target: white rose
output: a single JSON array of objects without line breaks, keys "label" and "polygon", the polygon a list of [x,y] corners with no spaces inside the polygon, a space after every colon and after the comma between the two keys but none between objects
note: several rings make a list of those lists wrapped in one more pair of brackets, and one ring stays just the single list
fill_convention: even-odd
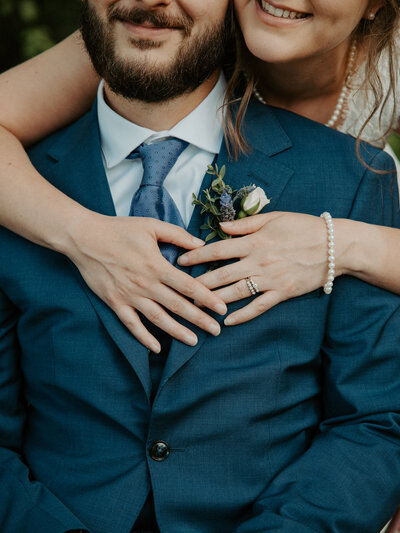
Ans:
[{"label": "white rose", "polygon": [[242,210],[249,216],[257,214],[267,205],[270,203],[270,199],[268,199],[264,191],[261,187],[257,187],[257,188],[248,194],[244,201],[242,206]]}]

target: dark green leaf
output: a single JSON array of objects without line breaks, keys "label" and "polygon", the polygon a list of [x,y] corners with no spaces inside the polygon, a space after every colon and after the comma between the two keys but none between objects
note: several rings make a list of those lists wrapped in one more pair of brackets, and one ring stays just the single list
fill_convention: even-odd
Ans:
[{"label": "dark green leaf", "polygon": [[221,228],[219,228],[216,230],[218,235],[221,239],[227,239],[228,237],[228,235],[224,232],[223,231]]},{"label": "dark green leaf", "polygon": [[209,242],[211,240],[215,237],[216,237],[217,233],[216,231],[212,231],[209,235],[208,234],[205,240],[205,242]]}]

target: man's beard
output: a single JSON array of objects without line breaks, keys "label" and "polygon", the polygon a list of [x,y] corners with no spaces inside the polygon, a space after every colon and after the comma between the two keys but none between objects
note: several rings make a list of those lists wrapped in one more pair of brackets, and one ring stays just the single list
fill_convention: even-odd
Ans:
[{"label": "man's beard", "polygon": [[[206,81],[222,64],[231,35],[228,15],[224,21],[208,28],[195,38],[190,38],[193,22],[189,16],[182,16],[173,20],[162,13],[152,12],[137,8],[129,10],[112,6],[108,12],[108,23],[103,22],[88,0],[84,0],[82,10],[82,35],[96,72],[105,80],[113,92],[129,99],[135,99],[150,103],[166,101],[194,90]],[[157,67],[144,59],[125,59],[117,56],[112,29],[116,20],[138,24],[147,22],[157,27],[179,27],[184,36],[184,42],[169,65]],[[161,47],[162,43],[156,41],[133,39],[132,46],[142,50]]]}]

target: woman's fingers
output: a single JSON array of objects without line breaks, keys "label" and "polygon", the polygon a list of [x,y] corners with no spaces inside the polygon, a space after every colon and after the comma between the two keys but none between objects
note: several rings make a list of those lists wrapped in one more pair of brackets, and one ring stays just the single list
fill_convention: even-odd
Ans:
[{"label": "woman's fingers", "polygon": [[[214,291],[226,304],[245,299],[253,295],[249,288],[246,279],[241,279],[241,280],[228,286],[221,289]],[[261,288],[262,280],[256,277],[251,278],[257,285],[259,290],[266,290]]]},{"label": "woman's fingers", "polygon": [[[166,265],[163,273],[160,278],[162,282],[184,296],[196,301],[199,305],[210,309],[221,315],[225,315],[227,311],[226,305],[222,299],[199,281],[193,278],[186,273],[182,272],[168,264],[168,266]],[[188,318],[180,313],[176,313],[184,318]]]},{"label": "woman's fingers", "polygon": [[137,307],[140,312],[152,323],[173,337],[187,345],[194,346],[196,345],[198,341],[197,337],[194,333],[171,317],[159,304],[149,299],[144,299]]},{"label": "woman's fingers", "polygon": [[255,318],[267,311],[285,299],[281,294],[276,291],[267,291],[259,296],[255,297],[250,303],[241,309],[231,314],[223,321],[226,326],[234,326],[246,322]]},{"label": "woman's fingers", "polygon": [[220,224],[220,225],[224,232],[230,235],[243,235],[253,233],[257,231],[263,227],[266,223],[281,215],[281,212],[275,212],[269,213],[256,215],[247,217],[242,219],[230,222],[225,222]]},{"label": "woman's fingers", "polygon": [[[211,334],[215,336],[219,335],[220,331],[220,327],[217,321],[215,320],[205,312],[182,296],[178,293],[165,286],[160,286],[157,296],[157,302],[164,306],[168,310]],[[225,308],[225,310],[227,305],[223,304]]]},{"label": "woman's fingers", "polygon": [[213,289],[225,286],[247,278],[247,277],[252,275],[254,271],[250,266],[248,260],[243,260],[232,264],[221,267],[198,277],[197,280],[210,289]]},{"label": "woman's fingers", "polygon": [[[219,335],[221,329],[217,321],[174,291],[160,284],[157,290],[157,302],[148,298],[142,298],[136,303],[135,307],[153,323],[168,334],[184,343],[192,346],[197,343],[197,336],[187,328],[181,325],[167,313],[163,307],[202,329],[215,336]],[[137,339],[154,353],[160,353],[160,344],[149,332],[141,321],[136,311],[128,305],[114,306],[114,310],[119,318]]]},{"label": "woman's fingers", "polygon": [[227,239],[225,240],[210,244],[201,248],[198,248],[182,255],[178,259],[178,264],[182,266],[191,266],[197,264],[243,257],[247,254],[247,244],[241,240],[237,239],[235,240]]},{"label": "woman's fingers", "polygon": [[203,246],[206,243],[202,240],[195,237],[179,226],[165,222],[156,220],[152,220],[155,232],[156,239],[162,242],[171,243],[179,247],[191,250]]},{"label": "woman's fingers", "polygon": [[127,305],[121,305],[113,309],[119,318],[137,340],[142,344],[155,353],[159,353],[161,349],[160,344],[156,338],[148,331],[141,321],[135,309]]}]

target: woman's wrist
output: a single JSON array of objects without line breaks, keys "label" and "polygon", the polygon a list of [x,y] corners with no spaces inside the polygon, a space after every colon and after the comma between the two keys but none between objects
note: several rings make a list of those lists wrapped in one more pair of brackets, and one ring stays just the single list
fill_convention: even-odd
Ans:
[{"label": "woman's wrist", "polygon": [[69,257],[72,261],[80,252],[82,247],[81,242],[84,238],[92,224],[95,222],[95,218],[103,216],[86,209],[79,204],[70,205],[64,215],[58,213],[56,226],[53,229],[52,233],[48,235],[46,246]]},{"label": "woman's wrist", "polygon": [[336,275],[352,275],[358,277],[364,277],[368,271],[368,266],[371,260],[371,249],[372,243],[377,244],[377,240],[373,233],[375,228],[374,226],[361,222],[347,219],[334,219],[336,240]]}]

